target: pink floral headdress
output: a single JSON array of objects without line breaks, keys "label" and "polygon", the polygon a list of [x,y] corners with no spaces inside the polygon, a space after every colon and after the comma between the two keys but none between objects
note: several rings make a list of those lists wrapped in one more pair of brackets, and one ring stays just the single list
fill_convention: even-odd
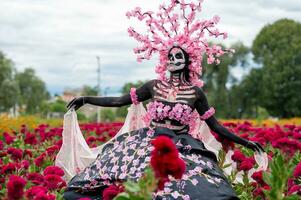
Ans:
[{"label": "pink floral headdress", "polygon": [[140,62],[144,59],[149,60],[153,54],[159,52],[160,58],[160,62],[156,68],[156,72],[159,76],[159,80],[167,80],[165,73],[167,69],[166,65],[168,57],[168,51],[174,46],[179,46],[185,50],[189,55],[191,63],[189,66],[190,74],[190,80],[192,84],[197,86],[202,87],[203,83],[200,79],[202,72],[202,62],[203,56],[206,56],[208,64],[214,63],[219,64],[220,62],[218,58],[226,52],[231,52],[234,50],[228,49],[222,49],[222,47],[218,45],[210,45],[206,38],[206,36],[218,38],[217,37],[227,38],[227,33],[219,31],[215,26],[219,21],[220,19],[217,15],[208,20],[200,20],[196,18],[196,14],[201,12],[203,0],[194,0],[198,2],[196,3],[191,0],[189,4],[184,0],[170,0],[170,5],[160,5],[157,13],[151,12],[153,11],[142,12],[141,8],[137,7],[133,10],[126,13],[127,18],[135,17],[140,21],[146,21],[148,35],[140,34],[131,27],[128,28],[128,34],[142,44],[134,49],[134,53],[137,54],[137,61]]}]

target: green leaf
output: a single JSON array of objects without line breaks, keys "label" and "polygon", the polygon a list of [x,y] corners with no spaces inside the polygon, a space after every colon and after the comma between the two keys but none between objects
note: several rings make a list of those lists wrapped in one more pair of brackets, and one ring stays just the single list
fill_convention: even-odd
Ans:
[{"label": "green leaf", "polygon": [[120,193],[112,200],[130,200],[130,197],[128,193],[122,192],[124,193]]},{"label": "green leaf", "polygon": [[125,189],[130,192],[135,193],[139,192],[141,189],[138,183],[132,182],[133,181],[128,181],[124,183]]}]

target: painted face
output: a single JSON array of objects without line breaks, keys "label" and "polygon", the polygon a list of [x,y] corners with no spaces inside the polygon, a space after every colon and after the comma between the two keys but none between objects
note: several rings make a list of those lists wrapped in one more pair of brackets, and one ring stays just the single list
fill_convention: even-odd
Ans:
[{"label": "painted face", "polygon": [[172,72],[183,69],[185,67],[186,63],[185,57],[182,49],[178,48],[179,47],[175,47],[169,52],[168,59],[168,67],[167,69],[171,72]]}]

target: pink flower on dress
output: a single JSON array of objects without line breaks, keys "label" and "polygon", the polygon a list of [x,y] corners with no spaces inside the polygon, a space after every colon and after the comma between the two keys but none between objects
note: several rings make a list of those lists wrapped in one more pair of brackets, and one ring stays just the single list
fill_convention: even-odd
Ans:
[{"label": "pink flower on dress", "polygon": [[136,105],[139,104],[138,97],[136,93],[136,88],[131,88],[130,90],[130,94],[132,103]]}]

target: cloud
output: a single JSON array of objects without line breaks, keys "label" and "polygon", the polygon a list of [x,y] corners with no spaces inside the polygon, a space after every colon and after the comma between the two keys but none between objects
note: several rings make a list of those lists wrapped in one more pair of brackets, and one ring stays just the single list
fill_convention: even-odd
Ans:
[{"label": "cloud", "polygon": [[[135,0],[128,1],[120,0],[46,0],[42,1],[36,0],[4,0],[0,2],[1,12],[0,22],[1,26],[0,33],[0,50],[14,61],[18,70],[22,70],[26,67],[33,67],[37,73],[46,83],[51,93],[58,93],[67,87],[78,87],[84,84],[94,86],[97,82],[97,67],[96,56],[101,56],[102,76],[102,88],[110,86],[114,88],[111,93],[115,93],[125,82],[155,78],[154,68],[157,62],[155,57],[150,62],[137,63],[132,50],[137,44],[133,39],[128,37],[127,27],[132,26],[144,27],[134,21],[128,20],[125,16],[126,11],[140,5],[145,10],[155,10],[162,1],[158,0],[147,1]],[[259,0],[249,1],[229,0],[225,1],[217,0],[204,0],[202,18],[212,17],[217,14],[221,17],[219,28],[228,32],[229,38],[226,43],[229,44],[239,40],[250,46],[257,33],[264,25],[285,17],[297,20],[301,20],[301,4],[299,0]],[[236,70],[236,74],[243,74],[243,72]]]}]

